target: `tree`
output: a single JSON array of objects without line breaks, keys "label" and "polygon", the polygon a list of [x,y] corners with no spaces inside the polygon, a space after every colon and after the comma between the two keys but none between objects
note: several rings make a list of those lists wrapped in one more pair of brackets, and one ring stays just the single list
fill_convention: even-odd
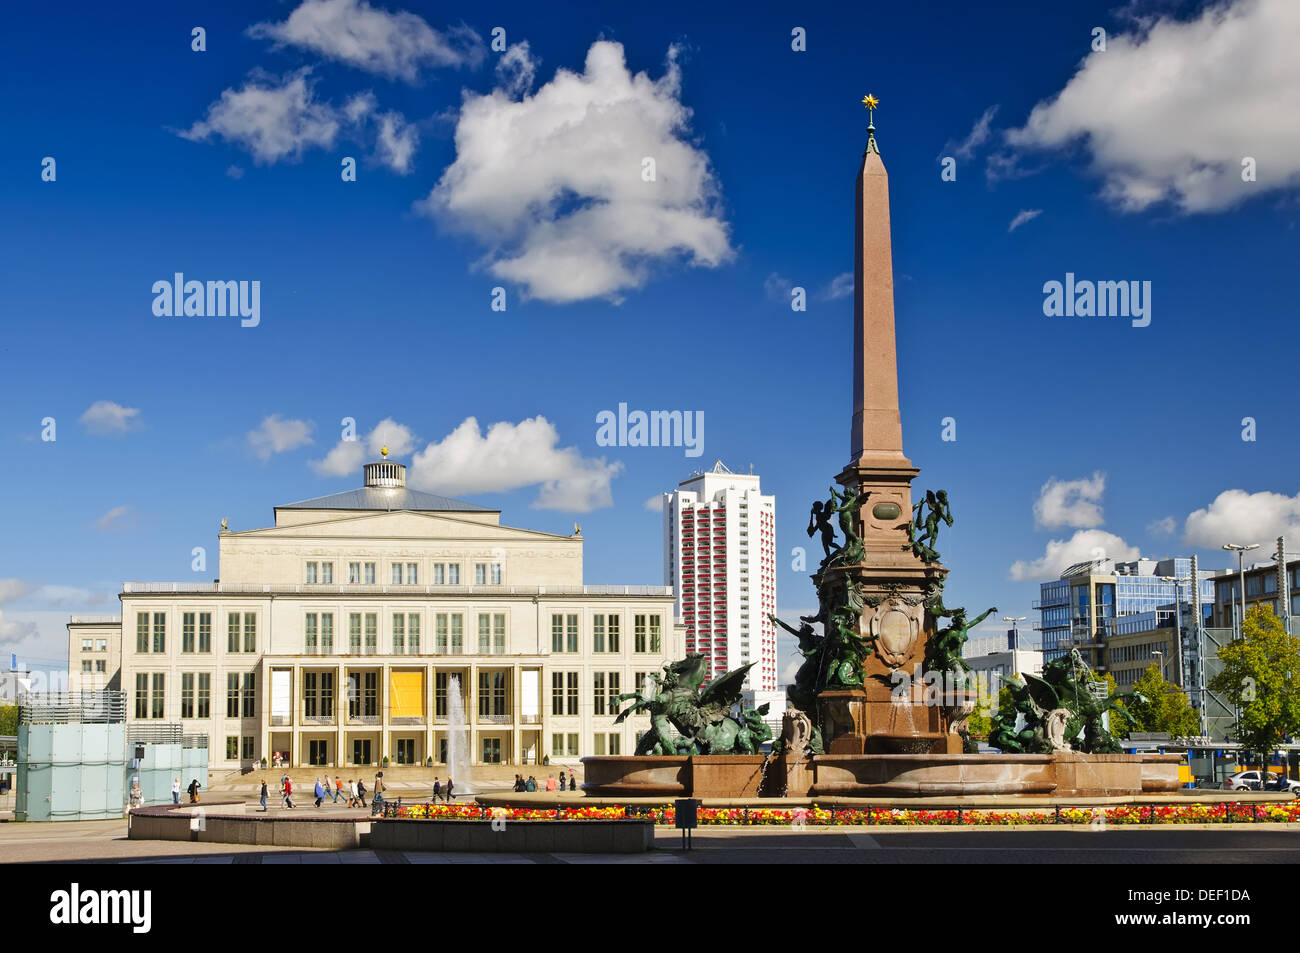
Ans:
[{"label": "tree", "polygon": [[18,705],[0,705],[0,736],[16,736],[18,723]]},{"label": "tree", "polygon": [[1167,732],[1174,738],[1198,734],[1199,718],[1197,713],[1190,705],[1187,695],[1176,685],[1165,679],[1157,663],[1153,663],[1134,684],[1133,690],[1139,697],[1131,700],[1125,705],[1137,722],[1137,730],[1148,732]]},{"label": "tree", "polygon": [[1242,637],[1221,648],[1218,654],[1224,668],[1208,684],[1210,691],[1227,696],[1241,712],[1235,739],[1252,751],[1260,752],[1266,759],[1286,736],[1300,732],[1300,639],[1287,633],[1269,605],[1256,605],[1247,611],[1242,627]]}]

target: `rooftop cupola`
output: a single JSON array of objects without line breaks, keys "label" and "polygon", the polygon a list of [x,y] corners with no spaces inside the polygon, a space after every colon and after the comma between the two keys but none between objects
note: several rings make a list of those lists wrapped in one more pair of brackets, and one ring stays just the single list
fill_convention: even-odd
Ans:
[{"label": "rooftop cupola", "polygon": [[364,468],[364,485],[368,488],[402,488],[406,487],[405,465],[387,460],[389,449],[385,446],[380,450],[383,460],[366,464]]}]

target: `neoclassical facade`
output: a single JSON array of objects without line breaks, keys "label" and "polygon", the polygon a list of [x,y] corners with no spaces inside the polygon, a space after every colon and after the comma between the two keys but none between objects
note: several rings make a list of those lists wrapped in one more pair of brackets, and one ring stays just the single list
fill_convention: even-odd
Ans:
[{"label": "neoclassical facade", "polygon": [[473,763],[567,762],[588,755],[631,753],[645,718],[614,725],[616,695],[640,689],[647,675],[683,653],[684,630],[674,622],[674,591],[668,586],[584,586],[581,531],[562,536],[500,525],[500,511],[406,488],[404,466],[387,460],[366,465],[363,488],[274,508],[274,526],[219,535],[221,579],[213,583],[125,583],[120,621],[70,621],[70,662],[81,676],[85,640],[105,639],[115,655],[103,674],[126,692],[129,722],[181,723],[186,734],[207,734],[211,767],[232,769],[259,761],[328,766],[445,763],[453,726],[460,725]]}]

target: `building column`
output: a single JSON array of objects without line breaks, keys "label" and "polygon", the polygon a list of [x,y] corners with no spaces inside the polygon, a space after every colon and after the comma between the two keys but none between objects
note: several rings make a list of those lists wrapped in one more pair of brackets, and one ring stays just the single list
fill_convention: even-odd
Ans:
[{"label": "building column", "polygon": [[383,663],[380,668],[379,704],[379,746],[380,750],[376,755],[376,761],[379,770],[383,770],[383,757],[388,756],[391,764],[394,755],[388,750],[391,741],[390,734],[390,683],[391,671],[388,663]]},{"label": "building column", "polygon": [[471,749],[468,753],[470,766],[481,764],[479,738],[480,726],[478,720],[478,666],[471,663],[467,680],[470,684],[465,693],[466,719],[468,730],[467,746]]},{"label": "building column", "polygon": [[522,683],[521,666],[515,665],[511,666],[509,709],[511,715],[511,751],[510,760],[516,764],[522,764],[521,723],[522,719],[521,689]]}]

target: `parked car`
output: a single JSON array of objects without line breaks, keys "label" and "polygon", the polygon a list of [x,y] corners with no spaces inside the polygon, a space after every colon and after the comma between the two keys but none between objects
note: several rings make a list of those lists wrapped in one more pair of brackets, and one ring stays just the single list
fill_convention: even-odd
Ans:
[{"label": "parked car", "polygon": [[[1222,782],[1222,790],[1237,790],[1260,791],[1260,772],[1256,770],[1240,771]],[[1275,791],[1284,790],[1300,796],[1300,782],[1288,779],[1281,775],[1271,771],[1268,777],[1266,790]]]}]

